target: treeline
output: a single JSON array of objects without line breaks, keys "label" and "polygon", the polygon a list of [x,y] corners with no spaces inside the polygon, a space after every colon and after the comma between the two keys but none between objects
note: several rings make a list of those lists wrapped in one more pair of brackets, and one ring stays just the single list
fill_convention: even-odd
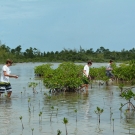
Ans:
[{"label": "treeline", "polygon": [[124,49],[120,51],[111,51],[108,49],[106,49],[103,47],[98,48],[95,52],[92,48],[86,50],[84,49],[80,46],[79,50],[73,49],[64,49],[60,51],[54,51],[56,52],[50,51],[52,52],[46,52],[44,51],[42,52],[36,48],[33,48],[31,47],[22,52],[22,48],[21,45],[19,45],[15,48],[13,48],[13,49],[8,46],[4,45],[6,44],[1,44],[0,47],[0,61],[1,63],[5,62],[5,59],[9,58],[14,60],[14,62],[61,62],[65,61],[80,62],[85,62],[90,59],[91,60],[95,62],[106,62],[111,59],[115,61],[115,62],[126,61],[131,60],[135,58],[135,48],[129,49],[131,50],[126,50]]}]

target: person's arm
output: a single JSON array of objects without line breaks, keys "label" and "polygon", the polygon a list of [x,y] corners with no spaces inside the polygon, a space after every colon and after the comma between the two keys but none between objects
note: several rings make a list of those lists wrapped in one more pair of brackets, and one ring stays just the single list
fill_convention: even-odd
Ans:
[{"label": "person's arm", "polygon": [[112,68],[106,68],[106,70],[111,71],[112,71]]},{"label": "person's arm", "polygon": [[87,77],[89,76],[86,74],[86,70],[83,70],[84,75]]},{"label": "person's arm", "polygon": [[14,78],[18,78],[18,76],[9,74],[8,75],[6,71],[3,71],[5,77],[6,76]]}]

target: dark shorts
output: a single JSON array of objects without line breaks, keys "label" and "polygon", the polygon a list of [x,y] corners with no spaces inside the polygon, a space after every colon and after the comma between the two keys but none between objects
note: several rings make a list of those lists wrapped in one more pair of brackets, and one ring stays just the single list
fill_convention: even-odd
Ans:
[{"label": "dark shorts", "polygon": [[114,76],[111,71],[106,71],[106,76],[108,76],[110,78],[114,77]]},{"label": "dark shorts", "polygon": [[12,88],[10,83],[0,82],[0,93],[5,93],[5,91],[10,92],[12,92]]},{"label": "dark shorts", "polygon": [[88,78],[84,76],[82,79],[84,85],[85,84],[89,84],[89,79]]}]

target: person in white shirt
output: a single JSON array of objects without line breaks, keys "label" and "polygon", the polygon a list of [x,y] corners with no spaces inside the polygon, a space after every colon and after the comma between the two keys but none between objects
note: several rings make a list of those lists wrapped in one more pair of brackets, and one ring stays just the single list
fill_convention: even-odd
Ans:
[{"label": "person in white shirt", "polygon": [[106,69],[106,76],[113,80],[114,78],[114,76],[112,72],[113,68],[111,66],[113,62],[111,59],[110,62],[107,64]]},{"label": "person in white shirt", "polygon": [[6,61],[6,66],[5,64],[2,68],[1,74],[0,85],[0,97],[1,95],[1,94],[5,92],[6,89],[7,93],[7,96],[10,97],[12,93],[12,90],[11,85],[9,81],[10,76],[11,77],[14,78],[18,78],[18,76],[17,75],[13,75],[9,74],[11,73],[9,66],[11,66],[13,62],[9,59]]},{"label": "person in white shirt", "polygon": [[83,83],[82,88],[85,87],[86,93],[88,93],[89,80],[91,79],[90,75],[89,74],[90,69],[89,68],[92,64],[91,60],[90,62],[89,60],[85,66],[84,65],[83,74],[83,81],[84,85]]}]

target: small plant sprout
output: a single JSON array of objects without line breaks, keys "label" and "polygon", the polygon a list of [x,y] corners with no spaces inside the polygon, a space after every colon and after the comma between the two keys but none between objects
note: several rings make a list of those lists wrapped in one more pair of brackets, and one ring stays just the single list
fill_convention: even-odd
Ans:
[{"label": "small plant sprout", "polygon": [[74,111],[76,114],[76,123],[77,121],[77,109],[74,110]]},{"label": "small plant sprout", "polygon": [[121,108],[120,106],[119,110],[122,110],[123,104],[121,102]]},{"label": "small plant sprout", "polygon": [[31,110],[29,106],[29,113],[31,113]]},{"label": "small plant sprout", "polygon": [[62,132],[59,130],[57,130],[57,135],[61,135]]},{"label": "small plant sprout", "polygon": [[98,107],[97,106],[97,110],[95,110],[95,113],[98,115],[99,119],[99,124],[100,122],[100,116],[103,112],[104,110]]},{"label": "small plant sprout", "polygon": [[111,108],[110,106],[110,121],[111,123],[113,112],[112,114]]},{"label": "small plant sprout", "polygon": [[50,104],[51,96],[50,95],[48,96],[47,97],[49,101]]},{"label": "small plant sprout", "polygon": [[58,109],[57,107],[56,117],[58,114]]},{"label": "small plant sprout", "polygon": [[24,128],[22,121],[22,116],[19,117],[19,118],[21,121],[22,127],[22,131]]},{"label": "small plant sprout", "polygon": [[42,112],[40,111],[41,116],[42,116]]},{"label": "small plant sprout", "polygon": [[45,93],[44,94],[45,98],[46,96],[47,102],[48,100],[50,105],[51,96],[49,94]]},{"label": "small plant sprout", "polygon": [[122,82],[120,85],[119,83],[119,88],[121,93],[120,96],[122,94],[124,85]]},{"label": "small plant sprout", "polygon": [[33,90],[33,93],[37,93],[36,88],[36,87],[38,84],[39,83],[31,82],[29,84],[29,88],[30,86]]},{"label": "small plant sprout", "polygon": [[30,106],[30,98],[28,98],[28,106]]},{"label": "small plant sprout", "polygon": [[39,122],[40,120],[41,115],[42,117],[42,112],[40,112],[39,115]]},{"label": "small plant sprout", "polygon": [[128,100],[128,102],[124,104],[121,103],[121,107],[118,109],[121,110],[122,108],[122,107],[126,105],[127,104],[128,104],[128,108],[129,110],[131,106],[133,110],[135,110],[135,106],[132,104],[131,99],[135,97],[135,94],[131,91],[133,90],[129,90],[127,91],[122,93],[121,96],[127,100]]},{"label": "small plant sprout", "polygon": [[32,130],[32,135],[33,135],[34,128],[30,129]]},{"label": "small plant sprout", "polygon": [[64,125],[65,124],[66,135],[68,135],[67,129],[68,119],[64,117],[63,120]]},{"label": "small plant sprout", "polygon": [[112,119],[113,123],[113,133],[114,131],[114,119]]},{"label": "small plant sprout", "polygon": [[48,96],[46,92],[44,92],[44,96]]},{"label": "small plant sprout", "polygon": [[52,110],[50,118],[50,123],[52,119],[52,115],[53,113],[54,107],[52,105],[51,110]]}]

